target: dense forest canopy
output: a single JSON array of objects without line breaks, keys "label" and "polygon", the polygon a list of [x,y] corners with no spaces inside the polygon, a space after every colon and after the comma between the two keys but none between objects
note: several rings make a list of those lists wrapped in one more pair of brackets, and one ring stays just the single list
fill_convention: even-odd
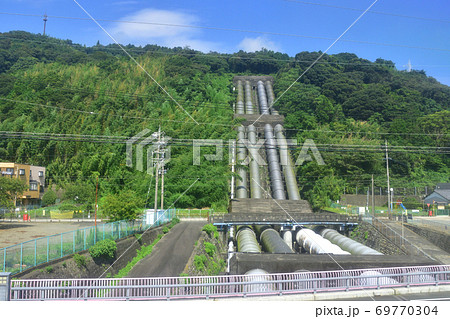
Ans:
[{"label": "dense forest canopy", "polygon": [[[64,40],[19,31],[0,33],[0,132],[38,132],[42,138],[13,138],[4,133],[0,142],[0,160],[47,166],[47,182],[51,187],[67,189],[92,189],[98,175],[101,197],[131,190],[145,202],[152,204],[154,177],[126,165],[126,144],[106,140],[99,142],[94,136],[129,138],[146,129],[157,131],[159,127],[171,138],[171,159],[167,166],[165,193],[167,206],[176,201],[176,207],[212,207],[223,210],[227,205],[231,175],[228,156],[219,161],[201,161],[201,165],[193,165],[192,139],[221,139],[226,148],[228,140],[235,138],[232,104],[235,100],[231,79],[236,75],[271,75],[275,77],[274,88],[276,96],[282,96],[273,106],[286,116],[285,125],[288,137],[297,139],[300,145],[307,138],[314,139],[327,165],[321,166],[312,160],[296,168],[302,196],[318,207],[338,198],[345,188],[368,186],[371,175],[375,177],[377,186],[386,187],[384,153],[382,146],[386,143],[397,148],[390,153],[393,187],[433,186],[436,182],[449,182],[450,164],[448,153],[439,152],[438,147],[449,147],[450,87],[441,84],[421,71],[397,71],[393,62],[381,59],[371,62],[350,53],[326,55],[289,90],[285,91],[321,53],[317,52],[301,52],[294,57],[267,50],[250,53],[241,51],[233,54],[203,53],[186,48],[167,48],[154,45],[139,47],[129,45],[124,47],[152,77],[154,81],[144,72],[116,45],[86,47]],[[83,141],[58,138],[56,134],[70,134],[87,137]],[[364,149],[352,150],[351,145],[368,146]],[[295,158],[300,148],[293,148]],[[87,196],[87,202],[92,202],[92,196]],[[193,122],[188,113],[200,124]]]}]

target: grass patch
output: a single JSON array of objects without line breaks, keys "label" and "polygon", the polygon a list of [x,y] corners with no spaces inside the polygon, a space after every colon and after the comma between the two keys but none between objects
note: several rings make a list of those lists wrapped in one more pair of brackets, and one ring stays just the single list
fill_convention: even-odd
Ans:
[{"label": "grass patch", "polygon": [[[138,262],[144,258],[152,252],[153,248],[163,236],[163,234],[161,234],[157,236],[157,238],[149,245],[145,245],[141,247],[142,248],[137,250],[137,256],[133,258],[130,262],[115,275],[114,278],[122,278],[126,276],[137,263]],[[168,230],[164,231],[163,229],[164,234],[166,233],[174,226],[181,221],[177,218],[174,218],[168,226],[167,226],[163,228]],[[142,235],[141,236],[139,239],[141,239]]]}]

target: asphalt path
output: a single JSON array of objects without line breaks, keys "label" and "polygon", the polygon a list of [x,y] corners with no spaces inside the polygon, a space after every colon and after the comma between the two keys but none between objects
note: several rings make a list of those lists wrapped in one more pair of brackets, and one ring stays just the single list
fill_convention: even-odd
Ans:
[{"label": "asphalt path", "polygon": [[208,222],[204,221],[182,221],[174,226],[154,247],[152,253],[137,263],[126,277],[132,278],[153,277],[178,277],[183,271],[193,251],[195,243],[200,237],[202,227]]}]

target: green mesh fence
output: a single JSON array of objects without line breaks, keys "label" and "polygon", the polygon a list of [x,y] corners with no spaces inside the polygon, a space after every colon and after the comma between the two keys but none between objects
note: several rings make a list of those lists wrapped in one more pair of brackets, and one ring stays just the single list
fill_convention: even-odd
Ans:
[{"label": "green mesh fence", "polygon": [[68,255],[88,249],[97,242],[106,239],[110,239],[117,240],[153,227],[159,226],[172,220],[176,215],[176,208],[164,211],[158,211],[154,223],[150,224],[145,223],[145,219],[133,221],[120,221],[89,227],[55,235],[39,238],[4,248],[0,248],[0,272],[10,272],[14,274],[21,272],[27,269],[49,261],[61,258]]}]

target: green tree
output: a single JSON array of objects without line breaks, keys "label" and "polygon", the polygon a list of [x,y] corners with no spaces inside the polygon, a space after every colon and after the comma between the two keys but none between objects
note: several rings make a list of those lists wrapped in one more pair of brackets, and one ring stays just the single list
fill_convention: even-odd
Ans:
[{"label": "green tree", "polygon": [[136,192],[129,190],[122,192],[118,194],[110,194],[105,197],[102,207],[104,214],[108,216],[112,221],[125,220],[133,220],[137,218],[143,205],[143,200],[134,193]]},{"label": "green tree", "polygon": [[53,190],[49,189],[44,194],[42,198],[42,204],[43,206],[47,206],[55,204],[57,197],[56,193]]},{"label": "green tree", "polygon": [[77,203],[88,203],[93,204],[95,197],[95,187],[91,184],[79,182],[73,184],[69,184],[66,186],[64,195],[63,200],[69,200],[74,201]]},{"label": "green tree", "polygon": [[23,194],[23,192],[27,190],[27,186],[24,181],[18,179],[6,177],[0,177],[0,206],[8,207],[13,207],[15,198]]}]

